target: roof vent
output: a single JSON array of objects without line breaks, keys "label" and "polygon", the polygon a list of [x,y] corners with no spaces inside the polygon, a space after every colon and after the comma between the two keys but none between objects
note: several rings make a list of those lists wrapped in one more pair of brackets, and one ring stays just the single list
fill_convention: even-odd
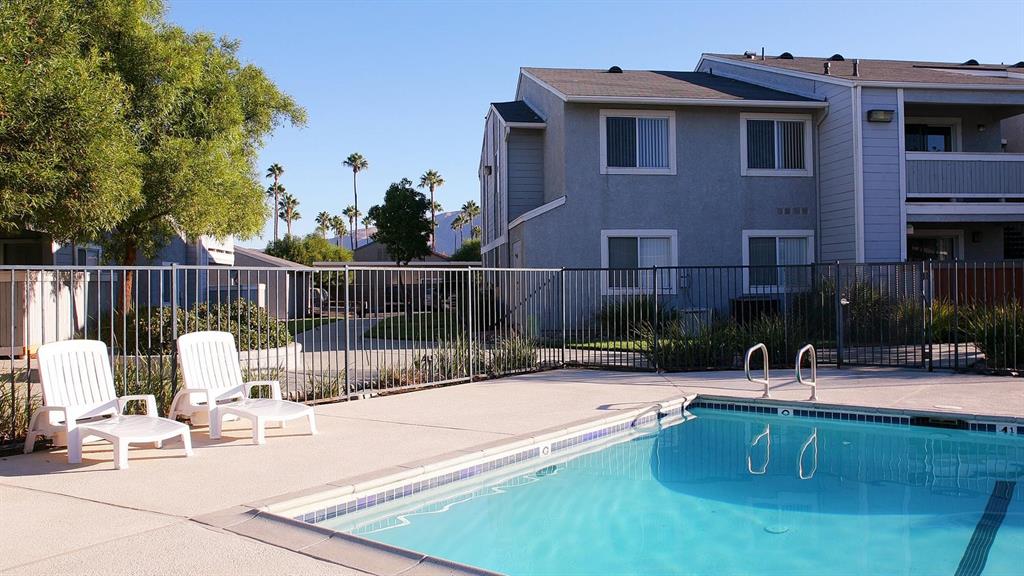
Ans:
[{"label": "roof vent", "polygon": [[823,69],[824,67],[823,73],[826,75],[830,75],[830,70],[831,62],[827,61],[823,63]]},{"label": "roof vent", "polygon": [[961,65],[968,66],[978,66],[979,62],[975,59],[970,59],[966,61]]},{"label": "roof vent", "polygon": [[613,73],[620,74],[624,71],[618,66],[611,66],[607,71],[607,73]]},{"label": "roof vent", "polygon": [[743,56],[749,59],[755,59],[757,55],[757,53],[753,51],[744,51]]},{"label": "roof vent", "polygon": [[778,56],[779,59],[783,59],[790,60],[794,59],[793,55],[788,52],[784,52]]},{"label": "roof vent", "polygon": [[832,56],[827,59],[830,61],[845,61],[845,59],[841,54],[837,53],[832,55]]}]

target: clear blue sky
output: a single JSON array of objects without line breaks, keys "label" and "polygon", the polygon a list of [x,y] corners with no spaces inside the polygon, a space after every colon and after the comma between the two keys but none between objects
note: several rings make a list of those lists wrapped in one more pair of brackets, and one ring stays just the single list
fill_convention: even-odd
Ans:
[{"label": "clear blue sky", "polygon": [[[359,176],[361,211],[380,201],[388,184],[405,176],[415,180],[427,169],[438,169],[448,182],[437,197],[446,210],[456,209],[469,199],[478,199],[477,170],[483,120],[489,102],[513,99],[518,68],[524,66],[692,70],[702,52],[740,52],[765,48],[769,54],[828,55],[838,52],[850,57],[952,61],[1013,62],[1024,60],[1024,0],[995,2],[815,2],[546,3],[259,1],[168,0],[168,19],[190,30],[204,30],[242,40],[241,57],[264,68],[275,82],[309,111],[309,123],[304,129],[281,128],[261,153],[261,168],[275,161],[285,166],[284,185],[302,201],[296,231],[303,234],[315,229],[314,216],[323,209],[336,214],[352,201],[351,173],[340,162],[352,151],[367,156],[371,168]],[[272,227],[269,221],[264,236],[242,244],[263,247]]]}]

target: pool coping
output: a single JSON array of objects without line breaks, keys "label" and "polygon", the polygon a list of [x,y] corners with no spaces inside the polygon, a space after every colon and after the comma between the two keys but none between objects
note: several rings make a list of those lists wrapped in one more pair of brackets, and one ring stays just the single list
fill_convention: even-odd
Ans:
[{"label": "pool coping", "polygon": [[[567,448],[608,437],[612,432],[587,438],[592,432],[614,428],[622,434],[677,410],[681,412],[690,407],[812,419],[824,419],[904,426],[915,426],[914,418],[966,422],[969,431],[996,433],[999,425],[1015,427],[1010,435],[1024,436],[1024,418],[925,410],[915,410],[703,394],[686,394],[655,402],[643,402],[636,408],[617,410],[613,415],[587,418],[529,433],[517,435],[342,479],[192,518],[196,522],[342,566],[381,576],[398,574],[413,576],[429,574],[470,575],[494,575],[500,573],[385,544],[311,523],[328,519],[315,517],[308,521],[301,520],[308,512],[296,516],[296,512],[325,501],[341,499],[358,500],[358,495],[407,486],[428,474],[450,475],[449,470],[461,470],[516,453],[548,447],[549,451],[537,455],[548,458],[561,451],[551,451],[554,444],[561,443]],[[460,475],[442,484],[424,486],[422,492],[474,477]],[[867,419],[868,415],[879,416],[879,421]],[[507,462],[510,468],[521,460]]]}]

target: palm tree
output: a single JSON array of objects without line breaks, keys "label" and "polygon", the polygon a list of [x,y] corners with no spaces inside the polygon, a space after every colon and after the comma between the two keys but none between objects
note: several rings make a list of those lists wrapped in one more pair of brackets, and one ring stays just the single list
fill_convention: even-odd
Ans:
[{"label": "palm tree", "polygon": [[326,240],[327,232],[331,226],[331,215],[325,211],[320,211],[317,216],[315,220],[318,226],[317,225],[318,232],[319,230]]},{"label": "palm tree", "polygon": [[476,225],[471,228],[471,239],[480,239],[482,235],[482,228],[478,225]]},{"label": "palm tree", "polygon": [[459,241],[460,247],[463,240],[463,236],[462,229],[466,224],[465,215],[461,213],[454,218],[451,224],[452,231],[459,231]]},{"label": "palm tree", "polygon": [[332,216],[330,220],[330,226],[338,240],[338,244],[340,247],[343,236],[348,233],[345,223],[345,218],[341,216]]},{"label": "palm tree", "polygon": [[355,251],[356,245],[355,228],[357,220],[361,214],[354,205],[350,205],[342,211],[343,216],[347,217],[349,222],[350,238],[350,248]]},{"label": "palm tree", "polygon": [[362,218],[361,223],[364,227],[364,232],[368,232],[368,228],[374,226],[375,222],[371,216],[368,215]]},{"label": "palm tree", "polygon": [[480,215],[481,211],[479,206],[474,200],[470,200],[463,204],[461,209],[462,213],[466,216],[467,224],[471,224],[474,219]]},{"label": "palm tree", "polygon": [[[268,190],[268,196],[272,195],[274,199],[274,203],[275,209],[279,204],[279,194],[284,191],[280,186],[279,182],[280,176],[284,173],[284,169],[280,164],[274,163],[267,170],[266,177],[273,178],[273,185]],[[278,240],[278,224],[279,220],[276,208],[274,218],[274,241]]]},{"label": "palm tree", "polygon": [[[351,153],[342,163],[353,171],[353,183],[354,209],[358,214],[358,200],[356,180],[359,172],[368,169],[368,162],[360,153]],[[352,248],[354,251],[357,246],[353,244]],[[355,241],[356,236],[352,235],[353,241]],[[354,222],[354,218],[349,220]],[[356,228],[355,232],[359,232]]]},{"label": "palm tree", "polygon": [[435,250],[435,235],[433,231],[436,227],[436,212],[439,207],[435,201],[435,189],[443,186],[445,182],[443,178],[436,170],[430,169],[421,176],[419,182],[418,187],[422,188],[427,187],[430,193],[432,233],[431,234],[431,249]]},{"label": "palm tree", "polygon": [[287,236],[292,236],[292,223],[302,218],[297,209],[300,203],[298,199],[285,191],[280,197],[279,210],[279,216],[286,221]]}]

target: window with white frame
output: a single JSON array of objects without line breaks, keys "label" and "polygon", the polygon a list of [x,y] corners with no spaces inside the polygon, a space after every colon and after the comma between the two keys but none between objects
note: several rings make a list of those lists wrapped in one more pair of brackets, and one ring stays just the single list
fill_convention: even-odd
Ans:
[{"label": "window with white frame", "polygon": [[776,114],[772,115],[748,114],[741,114],[741,174],[745,176],[812,176],[811,118],[805,115]]},{"label": "window with white frame", "polygon": [[749,291],[771,291],[795,289],[809,286],[811,274],[810,266],[813,262],[813,233],[809,231],[798,230],[794,231],[743,231],[743,262],[745,266],[745,282]]},{"label": "window with white frame", "polygon": [[675,174],[675,115],[673,111],[602,110],[600,114],[601,166],[601,174]]},{"label": "window with white frame", "polygon": [[[649,292],[655,290],[655,275],[651,269],[655,267],[667,268],[676,265],[676,234],[674,230],[649,231],[611,230],[602,232],[602,264],[607,270],[604,288],[606,292]],[[673,274],[671,270],[658,270],[657,277],[657,288],[659,292],[674,292]]]}]

